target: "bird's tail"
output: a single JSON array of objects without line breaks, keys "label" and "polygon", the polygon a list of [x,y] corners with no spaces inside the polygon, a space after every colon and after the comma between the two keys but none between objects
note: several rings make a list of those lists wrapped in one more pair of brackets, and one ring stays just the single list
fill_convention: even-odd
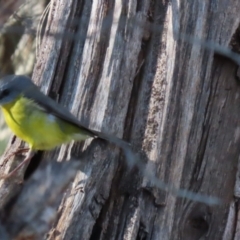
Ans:
[{"label": "bird's tail", "polygon": [[96,136],[102,139],[114,144],[115,145],[119,147],[123,150],[127,160],[128,164],[133,165],[135,161],[135,155],[130,144],[130,143],[127,142],[119,138],[112,135],[101,132],[96,131],[92,130],[90,131]]}]

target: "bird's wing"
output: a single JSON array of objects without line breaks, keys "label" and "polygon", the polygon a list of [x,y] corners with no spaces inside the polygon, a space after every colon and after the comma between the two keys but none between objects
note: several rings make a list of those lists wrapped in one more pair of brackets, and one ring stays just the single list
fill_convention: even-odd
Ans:
[{"label": "bird's wing", "polygon": [[35,102],[42,108],[47,112],[57,117],[62,120],[67,122],[78,127],[79,128],[88,135],[91,136],[97,135],[85,126],[80,123],[77,118],[73,115],[65,108],[53,100],[49,97],[45,95],[39,90],[37,86],[33,85],[32,86],[24,91],[24,96],[34,101]]},{"label": "bird's wing", "polygon": [[24,96],[36,102],[39,106],[44,108],[46,111],[59,118],[65,121],[78,127],[79,128],[88,135],[91,136],[96,136],[107,141],[115,144],[120,147],[125,151],[129,151],[129,143],[112,135],[97,131],[89,129],[88,127],[79,122],[80,121],[65,108],[59,104],[57,103],[49,97],[43,94],[38,88],[38,87],[33,84],[32,85],[32,86],[27,89],[25,89],[24,94]]}]

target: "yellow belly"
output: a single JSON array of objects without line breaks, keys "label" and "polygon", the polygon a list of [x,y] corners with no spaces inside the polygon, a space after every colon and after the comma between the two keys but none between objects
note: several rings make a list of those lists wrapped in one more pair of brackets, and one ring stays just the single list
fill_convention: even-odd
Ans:
[{"label": "yellow belly", "polygon": [[26,98],[20,97],[15,101],[9,104],[2,106],[4,117],[7,124],[16,135],[17,136],[29,144],[30,148],[38,150],[47,150],[52,149],[57,146],[77,139],[82,140],[87,138],[87,136],[81,136],[81,133],[77,127],[65,122],[46,112],[34,102]]}]

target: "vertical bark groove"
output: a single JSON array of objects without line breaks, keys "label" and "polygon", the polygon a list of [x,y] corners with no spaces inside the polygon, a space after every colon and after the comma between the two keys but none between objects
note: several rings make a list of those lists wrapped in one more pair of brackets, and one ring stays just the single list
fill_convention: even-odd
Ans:
[{"label": "vertical bark groove", "polygon": [[[239,239],[239,179],[240,109],[239,84],[235,81],[237,65],[225,56],[221,56],[216,49],[210,51],[197,41],[197,39],[212,41],[217,44],[230,45],[237,52],[240,3],[233,0],[227,1],[176,1],[96,0],[90,1],[80,0],[62,1],[52,0],[48,18],[48,22],[33,76],[34,81],[40,83],[44,92],[50,93],[64,105],[84,123],[90,126],[129,140],[143,162],[142,167],[147,169],[155,176],[178,188],[184,188],[197,192],[219,197],[223,201],[223,205],[211,206],[184,198],[180,198],[156,188],[153,178],[144,176],[135,165],[130,170],[120,150],[113,146],[97,139],[83,143],[74,143],[44,154],[42,164],[27,181],[28,185],[40,169],[47,171],[43,166],[48,164],[47,159],[58,159],[60,167],[69,155],[77,161],[78,171],[72,172],[62,188],[65,192],[56,191],[61,198],[58,214],[46,239],[89,239],[93,240],[118,239],[130,240],[135,239],[187,240],[208,239]],[[0,194],[4,200],[7,195],[6,181],[1,187]],[[17,184],[13,184],[10,189],[22,190]],[[55,198],[54,202],[55,212],[58,205]],[[195,37],[187,39],[184,35]],[[13,145],[21,144],[17,140]],[[48,229],[45,223],[44,230]]]}]

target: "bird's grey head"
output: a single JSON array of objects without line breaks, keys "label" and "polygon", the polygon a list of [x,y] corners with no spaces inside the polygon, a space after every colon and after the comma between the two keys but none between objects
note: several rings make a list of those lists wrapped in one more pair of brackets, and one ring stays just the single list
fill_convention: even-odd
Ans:
[{"label": "bird's grey head", "polygon": [[26,91],[27,91],[33,86],[35,86],[28,77],[21,75],[9,75],[0,79],[0,105],[4,105],[5,104],[10,103],[13,101]]}]

